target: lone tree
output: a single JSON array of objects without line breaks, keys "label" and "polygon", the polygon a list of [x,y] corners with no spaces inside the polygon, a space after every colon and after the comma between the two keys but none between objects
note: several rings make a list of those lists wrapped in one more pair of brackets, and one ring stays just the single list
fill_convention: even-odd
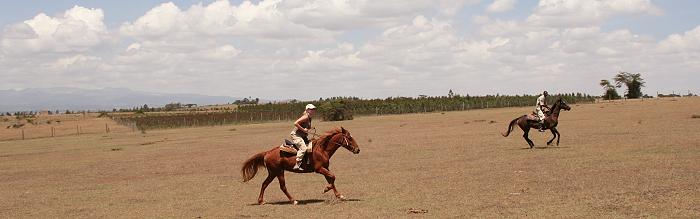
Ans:
[{"label": "lone tree", "polygon": [[618,88],[623,84],[627,87],[627,91],[625,96],[630,99],[634,99],[642,97],[641,87],[644,87],[645,82],[643,80],[640,73],[619,72],[614,78],[615,83]]},{"label": "lone tree", "polygon": [[603,99],[608,100],[620,99],[621,98],[619,94],[617,92],[614,85],[612,85],[610,81],[606,80],[601,80],[599,84],[601,86],[602,86],[605,91],[605,92],[603,95]]}]

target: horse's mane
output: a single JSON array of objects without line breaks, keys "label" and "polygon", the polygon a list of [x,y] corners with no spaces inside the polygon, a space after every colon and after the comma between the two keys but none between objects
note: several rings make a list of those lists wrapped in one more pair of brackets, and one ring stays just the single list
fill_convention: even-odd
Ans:
[{"label": "horse's mane", "polygon": [[330,141],[331,137],[338,133],[341,133],[342,131],[341,129],[337,128],[327,132],[314,142],[314,146],[318,145],[320,146],[324,146]]}]

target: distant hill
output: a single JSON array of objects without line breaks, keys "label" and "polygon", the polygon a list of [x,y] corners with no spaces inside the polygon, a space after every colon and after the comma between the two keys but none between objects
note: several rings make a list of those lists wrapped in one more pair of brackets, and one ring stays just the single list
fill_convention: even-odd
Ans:
[{"label": "distant hill", "polygon": [[84,89],[60,87],[58,88],[38,88],[19,90],[0,90],[0,112],[30,111],[49,110],[110,110],[114,108],[130,108],[147,104],[154,107],[163,105],[174,102],[187,103],[191,103],[201,105],[230,103],[241,98],[228,97],[226,96],[210,96],[195,94],[173,94],[136,91],[124,88]]}]

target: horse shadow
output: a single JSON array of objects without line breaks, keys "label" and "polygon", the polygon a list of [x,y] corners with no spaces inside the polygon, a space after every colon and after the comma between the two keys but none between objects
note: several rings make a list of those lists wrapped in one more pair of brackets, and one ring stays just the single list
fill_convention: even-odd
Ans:
[{"label": "horse shadow", "polygon": [[[568,148],[570,147],[564,146],[536,146],[532,148],[533,149],[563,149]],[[521,148],[518,150],[530,150],[532,149],[528,147],[524,147],[526,148]]]},{"label": "horse shadow", "polygon": [[[346,199],[341,201],[339,200],[332,200],[312,199],[308,199],[306,200],[296,200],[298,201],[298,205],[308,205],[321,203],[330,202],[328,203],[343,202],[352,202],[363,201],[360,199]],[[289,201],[278,201],[274,202],[269,202],[265,204],[272,205],[291,205],[293,204]],[[258,205],[256,204],[250,204],[253,205]]]}]

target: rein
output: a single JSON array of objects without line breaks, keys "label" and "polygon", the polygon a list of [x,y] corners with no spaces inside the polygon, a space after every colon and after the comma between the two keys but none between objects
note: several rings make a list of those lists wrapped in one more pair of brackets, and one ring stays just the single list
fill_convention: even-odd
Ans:
[{"label": "rein", "polygon": [[[341,146],[349,150],[352,150],[352,148],[350,148],[350,144],[349,141],[345,135],[343,133],[343,140],[345,144],[342,144],[332,141],[329,142],[337,145],[340,146]],[[308,133],[316,137],[322,137],[322,136],[317,134],[314,132],[315,133]],[[315,131],[315,129],[313,130]],[[342,134],[341,132],[340,134]]]}]

